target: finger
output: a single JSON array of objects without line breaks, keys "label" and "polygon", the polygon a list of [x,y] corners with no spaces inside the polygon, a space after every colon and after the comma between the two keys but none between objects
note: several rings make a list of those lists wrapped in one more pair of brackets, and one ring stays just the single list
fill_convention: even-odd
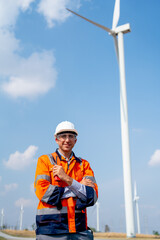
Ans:
[{"label": "finger", "polygon": [[56,175],[57,174],[57,170],[55,168],[53,171],[53,175]]},{"label": "finger", "polygon": [[56,171],[57,169],[56,165],[53,169],[53,171]]},{"label": "finger", "polygon": [[91,183],[90,181],[89,186],[94,187],[94,185],[92,181]]}]

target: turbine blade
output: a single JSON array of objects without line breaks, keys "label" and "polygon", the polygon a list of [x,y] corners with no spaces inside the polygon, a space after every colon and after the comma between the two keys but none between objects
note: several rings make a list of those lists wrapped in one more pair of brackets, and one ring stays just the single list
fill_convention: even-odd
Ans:
[{"label": "turbine blade", "polygon": [[112,26],[112,30],[116,30],[115,29],[118,23],[120,15],[120,0],[115,0],[115,4],[113,18]]},{"label": "turbine blade", "polygon": [[115,32],[110,29],[106,27],[91,20],[86,18],[81,15],[80,15],[77,13],[67,8],[66,7],[67,10],[74,14],[87,21],[91,23],[104,30],[108,32],[112,35],[115,34],[113,33]]},{"label": "turbine blade", "polygon": [[113,35],[115,48],[117,59],[119,65],[119,52],[118,43],[116,35]]}]

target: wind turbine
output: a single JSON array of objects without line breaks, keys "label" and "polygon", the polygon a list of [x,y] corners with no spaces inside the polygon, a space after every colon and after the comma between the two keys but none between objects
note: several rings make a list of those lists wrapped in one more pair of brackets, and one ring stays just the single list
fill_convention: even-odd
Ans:
[{"label": "wind turbine", "polygon": [[1,212],[1,229],[3,229],[3,225],[4,215],[4,209],[2,209]]},{"label": "wind turbine", "polygon": [[97,232],[101,231],[100,230],[99,223],[99,211],[100,205],[99,207],[99,202],[97,200],[96,204],[97,210]]},{"label": "wind turbine", "polygon": [[19,230],[23,230],[22,229],[23,215],[24,211],[23,210],[23,205],[21,203],[20,212],[20,223]]},{"label": "wind turbine", "polygon": [[121,133],[122,149],[123,167],[124,189],[125,208],[126,222],[126,231],[127,237],[135,237],[134,217],[133,208],[132,185],[131,174],[130,151],[129,139],[128,116],[127,97],[126,92],[125,69],[124,52],[123,35],[131,31],[130,29],[130,25],[129,23],[117,27],[118,21],[119,21],[120,11],[120,0],[115,0],[115,4],[113,18],[112,29],[97,23],[89,19],[82,16],[71,10],[67,8],[67,10],[85,20],[106,31],[114,38],[116,53],[119,66],[120,80],[120,102],[121,124]]},{"label": "wind turbine", "polygon": [[138,204],[139,196],[137,194],[137,190],[136,183],[135,181],[134,188],[134,200],[136,207],[137,221],[137,231],[139,235],[141,233],[140,228],[140,223],[139,212],[139,208]]}]

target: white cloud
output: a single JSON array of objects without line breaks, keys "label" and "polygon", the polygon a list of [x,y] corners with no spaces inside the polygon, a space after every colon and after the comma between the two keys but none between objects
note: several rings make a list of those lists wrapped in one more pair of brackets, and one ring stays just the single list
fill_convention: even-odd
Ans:
[{"label": "white cloud", "polygon": [[[17,0],[19,5],[23,11],[27,10],[30,6],[31,3],[35,1],[36,0]],[[13,1],[12,0],[12,2],[13,2]]]},{"label": "white cloud", "polygon": [[[24,57],[20,55],[23,48],[23,44],[20,40],[16,38],[14,31],[18,17],[21,11],[31,10],[31,4],[37,0],[0,0],[0,77],[1,79],[0,90],[4,93],[15,99],[18,98],[34,99],[35,98],[46,93],[55,86],[56,81],[57,77],[57,72],[55,66],[55,59],[54,55],[52,51],[48,51],[34,52],[28,57]],[[53,27],[57,22],[60,23],[64,22],[71,15],[66,9],[66,7],[73,9],[78,9],[80,6],[80,0],[40,0],[37,6],[37,12],[45,17],[49,27]]]},{"label": "white cloud", "polygon": [[4,82],[1,87],[2,87],[3,91],[10,95],[10,96],[14,98],[23,97],[29,98],[31,99],[43,94],[47,93],[50,89],[51,88],[55,86],[56,79],[57,77],[57,73],[53,66],[55,59],[52,53],[50,52],[45,51],[41,53],[34,53],[27,59],[17,59],[17,66],[14,70],[8,82]]},{"label": "white cloud", "polygon": [[158,148],[151,157],[150,161],[147,163],[151,166],[155,166],[160,165],[160,151]]},{"label": "white cloud", "polygon": [[4,0],[0,0],[0,27],[10,27],[15,25],[17,18],[19,14],[20,10],[25,11],[29,8],[31,3],[35,1],[35,0]]},{"label": "white cloud", "polygon": [[22,198],[18,199],[15,203],[16,208],[17,207],[21,207],[22,204],[23,206],[24,207],[29,207],[35,205],[34,201],[31,199],[27,199]]},{"label": "white cloud", "polygon": [[8,161],[4,161],[5,166],[11,169],[16,170],[21,170],[28,166],[32,163],[34,159],[33,159],[38,149],[38,148],[39,147],[35,146],[32,145],[28,147],[24,152],[25,153],[19,153],[21,152],[17,151],[9,156],[9,157]]},{"label": "white cloud", "polygon": [[18,185],[19,184],[14,183],[10,183],[12,184],[7,184],[4,186],[5,190],[5,192],[15,191],[13,190],[17,189]]},{"label": "white cloud", "polygon": [[18,184],[14,183],[10,183],[12,184],[5,184],[4,187],[4,191],[2,192],[0,192],[0,195],[4,195],[8,193],[9,192],[16,190],[18,188]]},{"label": "white cloud", "polygon": [[25,11],[29,9],[30,5],[34,0],[0,0],[0,76],[3,82],[0,85],[0,89],[5,93],[14,98],[22,97],[32,99],[46,93],[55,86],[57,76],[57,72],[54,65],[55,63],[55,58],[52,51],[46,51],[36,52],[32,53],[30,57],[25,58],[20,55],[20,52],[22,48],[20,40],[16,39],[14,32],[14,27],[16,23],[20,11]]},{"label": "white cloud", "polygon": [[66,8],[77,9],[80,7],[80,0],[53,0],[41,0],[38,6],[38,10],[37,11],[43,15],[45,17],[49,27],[53,27],[55,25],[55,21],[56,22],[60,23],[65,21],[70,15],[71,17],[71,13],[66,10]]}]

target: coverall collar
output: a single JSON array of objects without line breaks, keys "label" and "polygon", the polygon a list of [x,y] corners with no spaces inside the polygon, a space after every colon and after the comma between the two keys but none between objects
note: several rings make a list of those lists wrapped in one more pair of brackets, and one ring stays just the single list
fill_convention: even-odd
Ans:
[{"label": "coverall collar", "polygon": [[[72,151],[71,155],[69,159],[70,162],[73,156],[75,160],[79,162],[82,162],[81,158],[76,157],[73,151]],[[66,161],[67,158],[61,153],[60,152],[58,148],[57,147],[56,152],[60,160],[62,160],[62,156]]]}]

